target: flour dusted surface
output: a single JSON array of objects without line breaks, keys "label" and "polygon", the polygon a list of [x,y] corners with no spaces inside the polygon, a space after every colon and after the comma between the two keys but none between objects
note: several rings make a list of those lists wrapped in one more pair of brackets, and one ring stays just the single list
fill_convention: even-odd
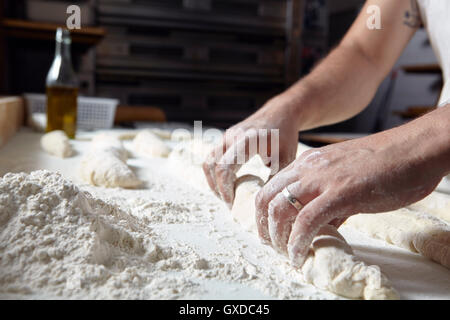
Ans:
[{"label": "flour dusted surface", "polygon": [[[23,279],[15,283],[16,288],[30,286],[31,292],[26,294],[18,290],[6,291],[4,282],[0,282],[0,298],[37,298],[48,299],[57,298],[178,299],[182,298],[221,299],[335,299],[340,297],[305,284],[296,271],[269,247],[261,245],[258,239],[233,222],[225,205],[211,194],[199,192],[176,175],[172,165],[165,159],[153,159],[129,158],[128,163],[145,184],[138,189],[103,188],[86,185],[79,178],[75,169],[91,143],[84,141],[73,141],[76,156],[64,160],[48,155],[41,150],[39,143],[41,135],[22,131],[0,150],[0,177],[9,172],[29,172],[42,168],[61,172],[66,179],[73,182],[80,190],[89,192],[97,206],[106,207],[102,212],[110,212],[108,208],[115,207],[108,224],[115,227],[120,226],[131,235],[143,235],[144,254],[132,254],[114,247],[111,261],[126,262],[126,268],[115,267],[115,263],[105,265],[86,261],[86,250],[73,251],[85,259],[65,255],[61,262],[53,261],[49,264],[42,263],[31,266],[34,277],[39,278],[56,265],[67,267],[59,279],[70,279],[57,285],[44,284],[37,289]],[[344,226],[341,231],[358,255],[368,263],[380,265],[400,293],[402,298],[421,299],[449,299],[450,280],[448,270],[420,256],[367,237]],[[0,221],[0,267],[2,271],[4,253],[15,246],[5,245],[5,225]],[[129,223],[119,218],[123,214],[138,227],[134,230],[129,229]],[[62,239],[45,248],[52,252],[52,246],[62,246]],[[48,273],[49,282],[58,282],[52,274]],[[105,276],[94,277],[95,272],[105,272]],[[80,226],[74,225],[72,230],[85,230]],[[25,266],[24,257],[15,260]],[[89,247],[84,240],[73,240],[79,243]],[[131,150],[131,143],[124,142],[126,149]],[[34,250],[42,248],[36,242]],[[91,232],[93,238],[99,236]],[[69,235],[67,239],[76,239]]]},{"label": "flour dusted surface", "polygon": [[[206,254],[185,243],[175,241],[176,245],[169,244],[163,232],[158,232],[158,225],[183,225],[194,220],[207,224],[211,218],[201,219],[194,213],[200,209],[197,205],[172,203],[165,201],[148,201],[142,198],[120,199],[113,205],[102,200],[96,199],[56,173],[43,170],[30,173],[6,174],[0,181],[0,258],[0,296],[20,295],[24,298],[28,297],[155,299],[190,298],[202,297],[204,288],[201,284],[203,279],[223,280],[223,285],[235,283],[247,283],[251,287],[265,291],[270,296],[280,298],[301,298],[302,294],[296,294],[290,287],[295,278],[284,285],[275,286],[275,276],[262,277],[260,268],[243,257],[239,251],[233,253],[234,257],[228,264],[220,260],[220,252]],[[121,210],[119,206],[125,207],[132,201],[135,214]],[[208,238],[208,231],[205,227],[205,234],[199,235]],[[215,232],[213,227],[209,232]]]},{"label": "flour dusted surface", "polygon": [[[1,245],[0,250],[0,286],[2,293],[39,294],[61,295],[68,297],[98,297],[109,298],[115,295],[131,295],[127,283],[136,283],[141,280],[134,276],[133,267],[142,265],[152,252],[151,238],[145,238],[145,231],[150,232],[136,220],[102,201],[95,200],[88,194],[81,191],[73,184],[63,179],[60,175],[46,171],[36,171],[29,174],[7,174],[0,181]],[[120,278],[125,287],[121,290],[103,290],[93,294],[92,290],[101,286],[114,287]]]}]

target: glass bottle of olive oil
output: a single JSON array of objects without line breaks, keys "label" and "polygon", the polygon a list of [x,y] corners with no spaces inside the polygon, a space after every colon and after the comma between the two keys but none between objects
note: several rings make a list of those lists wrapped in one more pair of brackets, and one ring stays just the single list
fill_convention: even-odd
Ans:
[{"label": "glass bottle of olive oil", "polygon": [[77,114],[78,79],[73,69],[70,50],[71,44],[70,32],[66,29],[58,28],[56,34],[56,42],[55,57],[46,79],[47,111],[47,124],[46,131],[49,132],[55,130],[62,130],[67,134],[69,138],[75,138]]}]

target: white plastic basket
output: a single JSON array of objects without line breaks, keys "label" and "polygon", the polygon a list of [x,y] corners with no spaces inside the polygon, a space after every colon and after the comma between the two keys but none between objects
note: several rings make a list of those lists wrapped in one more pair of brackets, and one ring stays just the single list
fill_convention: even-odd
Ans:
[{"label": "white plastic basket", "polygon": [[[82,97],[78,97],[77,118],[77,128],[84,130],[105,129],[109,129],[113,127],[116,109],[119,102],[117,99]],[[24,97],[29,115],[36,113],[46,113],[46,95],[42,94],[24,94]]]}]

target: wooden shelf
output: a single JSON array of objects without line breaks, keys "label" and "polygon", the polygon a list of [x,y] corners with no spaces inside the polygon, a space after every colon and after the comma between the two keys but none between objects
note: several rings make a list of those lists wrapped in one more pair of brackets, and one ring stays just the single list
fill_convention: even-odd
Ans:
[{"label": "wooden shelf", "polygon": [[441,67],[437,64],[423,64],[421,65],[410,65],[402,66],[402,70],[407,73],[424,74],[439,74],[443,73]]},{"label": "wooden shelf", "polygon": [[[14,19],[3,19],[0,23],[3,30],[6,36],[18,38],[33,39],[50,40],[54,41],[56,29],[59,27],[64,27],[66,26],[50,23],[36,22]],[[106,33],[105,29],[97,27],[82,27],[84,28],[71,30],[72,40],[75,43],[79,43],[89,45],[95,45],[104,37]]]}]

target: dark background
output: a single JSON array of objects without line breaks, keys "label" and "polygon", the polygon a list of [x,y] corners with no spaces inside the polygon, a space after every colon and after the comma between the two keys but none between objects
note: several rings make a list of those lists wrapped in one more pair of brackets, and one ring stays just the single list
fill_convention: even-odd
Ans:
[{"label": "dark background", "polygon": [[[65,5],[78,4],[82,8],[82,27],[90,26],[103,27],[107,35],[96,45],[73,42],[73,61],[81,82],[81,91],[83,95],[118,98],[124,105],[155,106],[163,109],[170,121],[191,123],[195,120],[202,120],[205,124],[225,128],[247,117],[272,96],[279,93],[306,73],[338,43],[357,15],[364,1],[359,0],[127,0],[58,1],[54,0],[15,0],[2,3],[2,19],[14,19],[43,22],[63,23],[68,15],[63,10]],[[1,36],[4,72],[0,90],[6,95],[45,91],[45,78],[53,58],[55,40],[32,37],[17,37]],[[403,86],[412,87],[405,79],[397,79],[395,84],[388,79],[382,86],[369,108],[357,117],[336,125],[318,129],[322,132],[372,132],[401,123],[401,119],[392,114],[392,109],[404,109],[410,103],[402,100]],[[424,89],[421,96],[426,104],[433,104],[439,91],[439,76],[419,79],[417,86]],[[413,55],[431,62],[434,58],[422,32],[414,42]],[[56,5],[52,11],[47,8],[48,3]]]}]

